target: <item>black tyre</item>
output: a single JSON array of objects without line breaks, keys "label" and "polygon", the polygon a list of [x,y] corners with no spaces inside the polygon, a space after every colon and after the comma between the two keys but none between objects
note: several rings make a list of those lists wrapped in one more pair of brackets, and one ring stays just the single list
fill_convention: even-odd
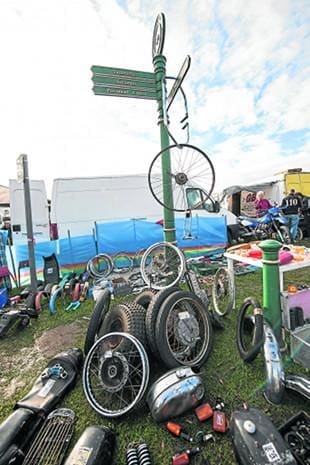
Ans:
[{"label": "black tyre", "polygon": [[[100,330],[98,336],[101,337],[112,332],[124,332],[134,336],[140,341],[146,349],[146,342],[145,319],[146,310],[142,306],[135,303],[122,303],[111,307],[110,311],[106,314],[100,327]],[[114,345],[120,350],[125,348],[122,347],[118,347],[118,340]]]},{"label": "black tyre", "polygon": [[279,229],[280,230],[279,239],[282,243],[287,244],[288,244],[291,242],[291,238],[289,228],[286,226],[281,225]]},{"label": "black tyre", "polygon": [[168,296],[169,297],[172,293],[180,290],[178,287],[173,287],[171,288],[163,289],[154,295],[146,311],[145,323],[146,333],[147,342],[151,352],[154,356],[160,359],[160,356],[157,347],[156,343],[155,330],[156,320],[160,309],[162,304]]},{"label": "black tyre", "polygon": [[210,317],[202,301],[196,295],[191,292],[185,291],[177,291],[168,297],[162,304],[156,320],[155,333],[156,343],[161,359],[168,368],[173,368],[181,365],[186,366],[193,366],[200,367],[207,359],[211,351],[213,339],[213,332]]},{"label": "black tyre", "polygon": [[299,242],[303,240],[303,232],[301,228],[299,227],[298,226],[297,233],[295,240],[297,242]]},{"label": "black tyre", "polygon": [[105,289],[99,297],[96,302],[90,319],[85,339],[84,346],[84,352],[86,356],[90,349],[96,341],[98,337],[99,331],[104,318],[109,309],[111,296],[109,289]]},{"label": "black tyre", "polygon": [[256,309],[261,309],[260,304],[255,299],[248,297],[250,298],[245,299],[239,311],[237,322],[237,346],[241,357],[245,362],[250,363],[256,358],[263,344],[264,340],[263,326],[264,324],[263,314]]},{"label": "black tyre", "polygon": [[156,294],[156,292],[155,290],[147,289],[138,294],[136,298],[134,299],[134,303],[140,305],[146,309],[144,310],[147,310],[151,301]]}]

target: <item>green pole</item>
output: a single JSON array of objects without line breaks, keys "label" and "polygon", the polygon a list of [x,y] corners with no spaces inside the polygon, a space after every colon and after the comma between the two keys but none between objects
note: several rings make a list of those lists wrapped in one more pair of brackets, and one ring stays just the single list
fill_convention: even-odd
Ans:
[{"label": "green pole", "polygon": [[[176,242],[175,227],[174,211],[172,210],[173,206],[173,196],[171,178],[170,174],[171,170],[170,154],[169,151],[165,151],[162,156],[162,173],[163,195],[163,203],[170,208],[164,207],[164,237],[166,242]],[[155,78],[156,82],[158,109],[158,124],[160,128],[161,151],[170,145],[169,134],[165,122],[165,92],[166,62],[165,56],[161,55],[156,55],[153,59]]]},{"label": "green pole", "polygon": [[263,252],[263,257],[262,261],[263,265],[263,301],[264,317],[271,327],[281,348],[283,346],[282,335],[282,322],[281,313],[280,290],[279,265],[279,261],[278,257],[279,251],[282,245],[277,241],[273,240],[266,240],[259,244],[259,246]]}]

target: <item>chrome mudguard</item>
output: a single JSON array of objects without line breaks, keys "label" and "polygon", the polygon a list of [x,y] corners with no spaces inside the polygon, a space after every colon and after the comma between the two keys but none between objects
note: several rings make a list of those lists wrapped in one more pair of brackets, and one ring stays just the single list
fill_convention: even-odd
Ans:
[{"label": "chrome mudguard", "polygon": [[181,415],[188,410],[196,407],[201,401],[205,392],[201,377],[193,372],[190,367],[180,367],[171,370],[157,380],[150,388],[146,399],[148,406],[155,421],[160,422],[165,421],[173,417]]}]

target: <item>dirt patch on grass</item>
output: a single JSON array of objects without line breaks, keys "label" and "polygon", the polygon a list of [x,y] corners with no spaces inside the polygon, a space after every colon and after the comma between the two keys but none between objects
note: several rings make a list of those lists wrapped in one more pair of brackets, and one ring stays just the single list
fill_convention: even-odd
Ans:
[{"label": "dirt patch on grass", "polygon": [[54,328],[43,333],[35,342],[40,352],[44,357],[48,359],[52,357],[58,353],[62,351],[73,347],[76,345],[76,341],[83,335],[85,334],[87,323],[86,321],[76,321],[76,322],[66,325]]},{"label": "dirt patch on grass", "polygon": [[85,334],[86,328],[88,323],[82,319],[73,323],[55,328],[44,332],[40,337],[36,339],[33,347],[27,347],[13,353],[1,354],[0,396],[3,400],[15,395],[16,391],[26,386],[29,382],[29,376],[34,381],[49,360],[57,354],[76,345],[78,339]]}]

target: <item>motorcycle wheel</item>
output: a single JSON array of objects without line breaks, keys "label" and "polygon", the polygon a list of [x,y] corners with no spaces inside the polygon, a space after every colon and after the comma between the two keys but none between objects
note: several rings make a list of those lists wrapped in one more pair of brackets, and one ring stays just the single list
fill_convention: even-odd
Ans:
[{"label": "motorcycle wheel", "polygon": [[240,356],[244,362],[249,363],[253,361],[257,356],[264,342],[263,329],[264,320],[263,319],[263,315],[255,312],[255,308],[261,308],[260,304],[254,299],[248,296],[244,301],[239,311],[237,322],[237,345]]},{"label": "motorcycle wheel", "polygon": [[303,240],[303,232],[301,228],[299,227],[298,226],[297,235],[295,239],[296,242],[299,242]]},{"label": "motorcycle wheel", "polygon": [[291,242],[291,238],[289,228],[286,226],[280,226],[279,231],[280,229],[280,234],[278,235],[278,239],[281,242],[285,244],[289,244]]}]

